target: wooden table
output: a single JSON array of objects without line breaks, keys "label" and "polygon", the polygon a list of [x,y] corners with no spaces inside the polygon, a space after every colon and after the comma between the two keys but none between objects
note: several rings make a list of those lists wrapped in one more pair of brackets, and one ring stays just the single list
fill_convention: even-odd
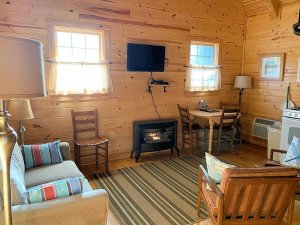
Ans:
[{"label": "wooden table", "polygon": [[220,119],[222,115],[221,109],[215,109],[219,111],[217,112],[208,112],[197,110],[190,110],[189,112],[191,116],[200,118],[205,119],[207,119],[209,122],[210,127],[209,138],[209,142],[208,151],[211,155],[212,149],[213,136],[214,124],[221,122],[220,121]]},{"label": "wooden table", "polygon": [[[213,134],[214,128],[214,124],[216,124],[220,123],[220,121],[222,114],[222,109],[215,109],[213,109],[218,111],[216,112],[208,112],[197,110],[190,110],[189,112],[191,116],[200,118],[205,119],[207,119],[209,122],[210,127],[209,140],[208,152],[211,154],[212,150]],[[239,112],[238,118],[240,118],[241,114]],[[226,113],[226,115],[231,114],[233,113]],[[235,114],[234,112],[233,114]]]}]

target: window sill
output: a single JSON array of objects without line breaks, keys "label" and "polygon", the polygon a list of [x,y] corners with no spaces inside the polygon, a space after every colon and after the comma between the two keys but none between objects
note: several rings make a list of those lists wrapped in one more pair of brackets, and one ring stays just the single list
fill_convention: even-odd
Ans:
[{"label": "window sill", "polygon": [[194,92],[186,91],[184,92],[184,96],[189,97],[201,96],[212,95],[221,94],[219,93],[223,90],[221,89],[217,90],[211,91],[198,91]]},{"label": "window sill", "polygon": [[56,95],[50,94],[46,95],[49,96],[51,98],[61,102],[69,102],[80,101],[80,102],[84,101],[88,101],[103,100],[110,99],[113,97],[112,94],[112,93],[103,94],[97,93],[93,94],[70,94],[62,95],[63,94]]}]

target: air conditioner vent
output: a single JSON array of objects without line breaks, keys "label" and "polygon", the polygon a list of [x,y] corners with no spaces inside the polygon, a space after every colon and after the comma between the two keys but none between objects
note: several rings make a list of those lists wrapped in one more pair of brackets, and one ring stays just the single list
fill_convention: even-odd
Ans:
[{"label": "air conditioner vent", "polygon": [[272,126],[276,123],[275,122],[274,120],[270,120],[261,118],[256,118],[255,121],[255,123],[261,124],[265,125]]},{"label": "air conditioner vent", "polygon": [[268,139],[268,127],[272,127],[277,126],[278,122],[279,121],[269,119],[261,118],[254,118],[252,126],[252,133],[251,135],[256,137],[264,139]]}]

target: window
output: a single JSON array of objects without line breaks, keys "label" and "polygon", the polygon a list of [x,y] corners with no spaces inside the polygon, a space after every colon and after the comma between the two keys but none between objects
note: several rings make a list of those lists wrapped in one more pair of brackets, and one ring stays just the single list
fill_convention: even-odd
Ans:
[{"label": "window", "polygon": [[194,41],[191,41],[190,43],[188,67],[187,72],[186,87],[186,91],[212,91],[220,89],[221,78],[220,77],[220,66],[218,65],[219,49],[219,44],[215,43]]},{"label": "window", "polygon": [[53,52],[54,57],[51,61],[50,84],[49,94],[84,94],[107,93],[113,90],[112,89],[111,80],[109,70],[109,63],[107,59],[107,52],[105,48],[106,44],[106,39],[105,31],[97,31],[74,28],[58,27],[54,27]]}]

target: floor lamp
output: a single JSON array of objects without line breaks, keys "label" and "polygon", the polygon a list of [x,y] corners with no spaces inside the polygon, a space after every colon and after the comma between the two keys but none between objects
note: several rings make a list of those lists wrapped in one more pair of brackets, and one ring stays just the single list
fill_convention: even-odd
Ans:
[{"label": "floor lamp", "polygon": [[8,121],[10,117],[6,107],[6,100],[13,99],[40,97],[45,96],[44,69],[42,48],[42,44],[37,41],[22,38],[5,36],[0,35],[0,114],[0,158],[3,171],[3,191],[4,207],[5,225],[12,225],[11,202],[10,175],[10,164],[11,156],[16,140],[16,132],[9,126]]},{"label": "floor lamp", "polygon": [[243,90],[246,88],[252,88],[252,81],[251,76],[237,76],[236,75],[235,80],[234,88],[238,88],[239,90],[239,111],[241,111],[241,107],[242,99]]}]

